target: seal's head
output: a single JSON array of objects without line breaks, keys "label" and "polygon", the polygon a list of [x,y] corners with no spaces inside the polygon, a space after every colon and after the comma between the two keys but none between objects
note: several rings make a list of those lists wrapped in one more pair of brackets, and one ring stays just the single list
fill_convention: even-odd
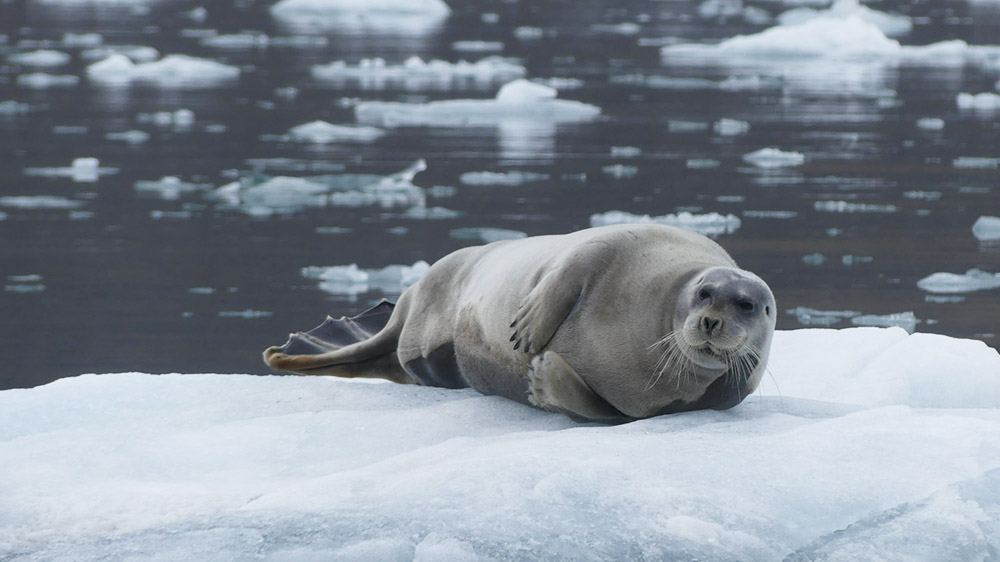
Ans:
[{"label": "seal's head", "polygon": [[708,370],[731,369],[741,361],[757,358],[768,349],[775,324],[776,308],[774,296],[768,286],[757,276],[747,271],[726,267],[711,267],[694,276],[681,293],[674,320],[677,346],[694,365]]}]

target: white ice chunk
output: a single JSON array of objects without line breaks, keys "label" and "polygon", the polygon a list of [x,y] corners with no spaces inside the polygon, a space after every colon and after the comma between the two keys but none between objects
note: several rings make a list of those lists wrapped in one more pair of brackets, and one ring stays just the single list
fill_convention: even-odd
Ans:
[{"label": "white ice chunk", "polygon": [[200,39],[200,43],[205,46],[219,49],[234,50],[261,49],[266,48],[269,44],[269,37],[262,33],[255,33],[245,32],[245,33],[218,35]]},{"label": "white ice chunk", "polygon": [[84,50],[80,56],[85,60],[91,60],[98,61],[106,59],[111,56],[117,54],[123,55],[134,62],[151,62],[160,58],[160,54],[158,50],[151,46],[137,45],[107,45]]},{"label": "white ice chunk", "polygon": [[402,84],[408,89],[449,89],[453,86],[470,80],[485,87],[491,84],[505,82],[526,76],[526,70],[523,65],[505,58],[495,56],[487,57],[475,62],[459,61],[454,63],[435,59],[426,62],[414,55],[401,64],[390,64],[381,58],[363,59],[358,65],[350,65],[343,61],[337,61],[322,65],[314,65],[311,70],[312,77],[319,81],[337,84],[347,81],[357,82],[365,89],[383,89],[392,84]]},{"label": "white ice chunk", "polygon": [[792,151],[783,151],[777,148],[767,147],[744,155],[743,160],[758,167],[765,168],[773,168],[797,166],[805,163],[805,156],[800,153]]},{"label": "white ice chunk", "polygon": [[182,194],[211,189],[212,185],[185,182],[174,176],[166,176],[158,180],[154,181],[142,180],[136,181],[134,185],[135,189],[139,192],[152,193],[163,199],[171,200],[178,199]]},{"label": "white ice chunk", "polygon": [[746,134],[750,128],[750,124],[746,121],[724,118],[714,123],[713,128],[716,134],[723,136],[733,136]]},{"label": "white ice chunk", "polygon": [[916,124],[919,129],[930,131],[937,131],[942,130],[945,126],[945,120],[938,118],[922,118],[917,120]]},{"label": "white ice chunk", "polygon": [[460,183],[467,185],[476,185],[480,186],[489,185],[494,185],[517,186],[527,183],[545,180],[550,177],[548,174],[528,171],[515,170],[504,172],[480,171],[463,173],[460,177]]},{"label": "white ice chunk", "polygon": [[392,265],[376,269],[361,269],[355,264],[344,266],[309,266],[302,269],[301,273],[304,277],[321,281],[319,288],[333,294],[353,296],[375,290],[380,290],[390,294],[399,294],[408,287],[417,282],[430,267],[428,263],[421,260],[409,266],[403,265]]},{"label": "white ice chunk", "polygon": [[460,52],[502,52],[505,47],[504,43],[499,41],[466,40],[452,42],[451,46],[452,50]]},{"label": "white ice chunk", "polygon": [[19,75],[16,81],[17,85],[26,88],[43,90],[53,88],[66,88],[76,86],[79,81],[79,77],[72,75],[55,75],[44,73],[29,73]]},{"label": "white ice chunk", "polygon": [[814,210],[824,212],[849,213],[894,213],[899,209],[893,204],[878,204],[856,203],[839,200],[829,200],[827,201],[818,201],[814,202]]},{"label": "white ice chunk", "polygon": [[319,16],[330,16],[345,13],[350,13],[372,17],[378,17],[383,15],[416,14],[423,14],[437,16],[447,16],[451,10],[443,0],[366,0],[362,3],[355,0],[281,0],[270,8],[272,13],[278,15],[286,15],[301,14]]},{"label": "white ice chunk", "polygon": [[984,92],[976,94],[964,93],[958,93],[956,100],[959,109],[989,112],[1000,110],[1000,94],[996,94],[991,92]]},{"label": "white ice chunk", "polygon": [[590,122],[600,116],[600,108],[582,102],[556,99],[554,89],[524,80],[516,80],[501,87],[496,98],[491,100],[463,99],[416,103],[367,101],[359,103],[355,108],[359,122],[387,127],[412,126],[468,126],[499,125],[509,123],[520,123],[533,126],[549,126],[560,123]]},{"label": "white ice chunk", "polygon": [[708,236],[715,236],[734,232],[741,226],[741,220],[733,214],[723,215],[716,213],[712,213],[696,215],[688,212],[658,216],[638,215],[621,211],[610,211],[603,213],[595,214],[590,217],[590,225],[594,227],[615,224],[638,223],[648,223],[663,224],[687,228]]},{"label": "white ice chunk", "polygon": [[155,62],[135,63],[125,55],[115,54],[99,62],[90,65],[87,69],[87,74],[90,80],[98,84],[107,85],[126,85],[134,81],[148,82],[164,88],[196,89],[201,88],[211,88],[234,81],[240,76],[239,68],[214,61],[185,55],[169,55]]},{"label": "white ice chunk", "polygon": [[59,51],[42,49],[30,52],[22,53],[8,54],[7,61],[27,66],[46,67],[62,66],[68,63],[71,58],[69,54]]},{"label": "white ice chunk", "polygon": [[963,274],[958,274],[946,272],[940,272],[934,273],[918,281],[917,286],[923,290],[934,293],[961,293],[1000,288],[1000,273],[993,274],[977,269],[971,269]]},{"label": "white ice chunk", "polygon": [[843,320],[859,316],[861,312],[846,310],[819,310],[800,306],[786,311],[787,314],[794,315],[800,324],[807,326],[818,326],[825,327],[835,325]]},{"label": "white ice chunk", "polygon": [[83,207],[85,202],[77,200],[69,199],[65,197],[44,195],[35,195],[31,196],[6,196],[0,197],[0,206],[23,209],[73,209]]},{"label": "white ice chunk", "polygon": [[47,177],[68,177],[77,182],[94,182],[98,180],[101,175],[106,175],[118,173],[118,168],[104,167],[100,167],[98,159],[90,157],[81,157],[74,159],[69,167],[24,168],[23,172],[25,175]]},{"label": "white ice chunk", "polygon": [[919,321],[911,310],[906,312],[895,313],[884,315],[861,315],[851,318],[852,324],[858,326],[892,327],[894,326],[903,328],[909,333],[913,333]]},{"label": "white ice chunk", "polygon": [[372,142],[384,136],[385,131],[374,127],[364,126],[354,126],[336,125],[319,120],[293,127],[289,132],[289,136],[294,140],[323,144],[339,142]]},{"label": "white ice chunk", "polygon": [[997,169],[1000,165],[1000,157],[976,157],[962,156],[953,160],[952,164],[954,168],[967,169]]},{"label": "white ice chunk", "polygon": [[905,16],[890,14],[874,10],[863,5],[857,0],[835,0],[828,10],[817,10],[809,8],[797,8],[782,13],[779,17],[779,22],[783,25],[794,25],[819,18],[846,18],[855,16],[866,22],[873,24],[888,36],[898,36],[908,34],[912,29],[912,24],[909,18]]},{"label": "white ice chunk", "polygon": [[244,309],[246,310],[234,311],[220,311],[218,314],[219,317],[253,319],[273,316],[273,312],[269,311],[262,311],[251,309]]},{"label": "white ice chunk", "polygon": [[80,33],[68,32],[63,34],[61,43],[65,46],[70,47],[95,47],[101,45],[103,42],[103,36],[97,33]]},{"label": "white ice chunk", "polygon": [[980,241],[987,241],[1000,240],[1000,217],[990,216],[982,216],[977,219],[972,228],[973,235]]},{"label": "white ice chunk", "polygon": [[105,135],[105,139],[112,140],[123,141],[129,144],[142,144],[148,141],[150,137],[149,133],[139,130],[128,130],[130,131],[118,132],[110,132]]},{"label": "white ice chunk", "polygon": [[32,108],[29,104],[12,100],[7,100],[0,103],[0,115],[16,115],[28,113]]},{"label": "white ice chunk", "polygon": [[528,235],[525,232],[507,229],[484,227],[468,227],[450,230],[450,237],[465,240],[479,240],[488,243],[504,240],[508,240],[524,238]]}]

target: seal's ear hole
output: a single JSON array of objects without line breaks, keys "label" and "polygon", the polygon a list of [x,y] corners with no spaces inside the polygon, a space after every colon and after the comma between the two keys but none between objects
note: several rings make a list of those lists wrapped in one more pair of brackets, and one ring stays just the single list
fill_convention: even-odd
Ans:
[{"label": "seal's ear hole", "polygon": [[769,306],[765,306],[765,315],[769,316],[770,314],[770,308]]}]

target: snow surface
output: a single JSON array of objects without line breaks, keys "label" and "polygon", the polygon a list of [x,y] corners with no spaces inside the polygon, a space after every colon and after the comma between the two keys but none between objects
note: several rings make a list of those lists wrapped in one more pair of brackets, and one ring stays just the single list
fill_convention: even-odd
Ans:
[{"label": "snow surface", "polygon": [[32,389],[0,391],[0,551],[17,561],[164,560],[665,560],[982,560],[1000,549],[1000,355],[980,342],[880,328],[777,332],[762,389],[734,410],[677,414],[615,426],[573,423],[564,417],[472,391],[358,382],[320,377],[112,374],[79,376]]},{"label": "snow surface", "polygon": [[511,122],[534,126],[554,125],[560,123],[588,122],[600,117],[600,108],[582,102],[558,99],[556,89],[519,78],[501,87],[494,99],[487,100],[471,99],[446,100],[421,103],[366,101],[359,103],[355,108],[358,122],[386,127],[421,126],[497,125]]}]

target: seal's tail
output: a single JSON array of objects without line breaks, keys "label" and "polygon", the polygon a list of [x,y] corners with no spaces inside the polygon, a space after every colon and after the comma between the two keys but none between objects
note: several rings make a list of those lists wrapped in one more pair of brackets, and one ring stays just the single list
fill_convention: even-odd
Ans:
[{"label": "seal's tail", "polygon": [[263,359],[271,368],[307,375],[331,375],[345,377],[383,378],[402,383],[414,382],[410,376],[403,371],[395,354],[399,331],[392,321],[395,305],[384,298],[379,304],[353,317],[327,318],[323,323],[309,331],[292,334],[284,345],[271,347],[264,351]]}]

